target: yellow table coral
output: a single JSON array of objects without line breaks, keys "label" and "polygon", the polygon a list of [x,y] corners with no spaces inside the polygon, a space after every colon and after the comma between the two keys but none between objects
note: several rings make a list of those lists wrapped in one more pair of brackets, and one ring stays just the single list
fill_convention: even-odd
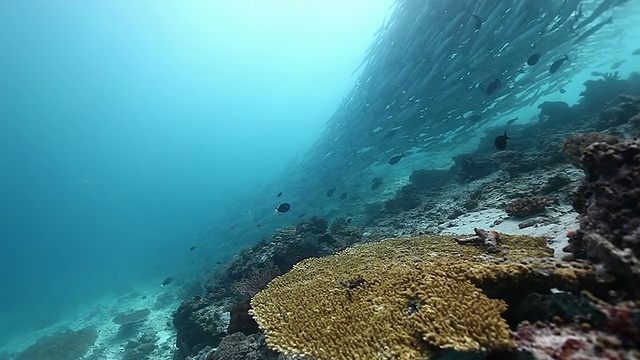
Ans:
[{"label": "yellow table coral", "polygon": [[[488,298],[477,285],[528,276],[534,273],[526,259],[547,257],[553,254],[542,238],[501,236],[500,241],[501,253],[488,256],[483,248],[458,244],[450,237],[431,236],[406,239],[390,239],[380,242],[356,246],[329,257],[308,259],[300,262],[289,272],[273,280],[266,289],[252,298],[252,314],[265,333],[270,347],[286,354],[306,355],[318,359],[427,359],[435,348],[474,351],[509,349],[515,347],[509,327],[501,315],[507,308],[505,301]],[[553,271],[554,265],[546,266]]]}]

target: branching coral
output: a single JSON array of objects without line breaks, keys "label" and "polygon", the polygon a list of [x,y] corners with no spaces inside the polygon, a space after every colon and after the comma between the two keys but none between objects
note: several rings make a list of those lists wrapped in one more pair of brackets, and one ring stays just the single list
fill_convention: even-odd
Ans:
[{"label": "branching coral", "polygon": [[317,359],[367,359],[382,358],[405,359],[425,359],[437,348],[470,351],[510,349],[515,346],[507,323],[500,315],[507,307],[504,301],[487,297],[480,288],[488,284],[501,284],[510,289],[520,285],[529,290],[527,279],[544,278],[548,286],[562,287],[566,284],[572,285],[594,274],[587,270],[559,271],[551,259],[547,262],[527,262],[528,257],[548,257],[552,252],[541,238],[502,236],[501,243],[502,252],[489,257],[481,247],[461,246],[448,237],[432,236],[403,239],[391,239],[376,243],[356,246],[331,257],[302,260],[290,272],[275,279],[252,299],[252,314],[265,333],[270,347],[289,355],[307,355]]}]

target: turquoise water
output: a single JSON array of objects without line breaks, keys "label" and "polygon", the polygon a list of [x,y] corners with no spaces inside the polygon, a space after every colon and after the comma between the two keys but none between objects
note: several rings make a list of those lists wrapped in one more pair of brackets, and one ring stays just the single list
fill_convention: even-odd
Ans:
[{"label": "turquoise water", "polygon": [[[28,1],[0,3],[0,164],[2,171],[0,179],[0,277],[0,342],[58,322],[82,304],[159,283],[167,276],[178,277],[193,268],[205,268],[226,253],[209,250],[231,239],[212,235],[236,215],[250,210],[240,208],[249,194],[264,188],[316,139],[328,118],[356,80],[352,73],[389,7],[391,1],[329,1],[304,6],[293,1],[176,2],[164,1]],[[193,244],[203,251],[188,251]]]},{"label": "turquoise water", "polygon": [[[173,277],[173,286],[194,289],[213,268],[280,227],[291,225],[316,214],[331,218],[360,215],[367,204],[388,200],[415,169],[447,169],[454,155],[474,150],[497,127],[517,115],[516,126],[537,121],[538,104],[546,100],[576,103],[592,71],[613,72],[612,64],[625,60],[616,70],[622,79],[639,70],[640,57],[631,53],[640,47],[639,7],[633,1],[611,11],[614,22],[578,46],[549,44],[536,85],[554,90],[530,103],[517,104],[495,115],[489,109],[481,125],[456,118],[407,119],[407,125],[391,140],[381,138],[392,129],[402,109],[391,95],[378,96],[380,103],[342,106],[368,85],[367,70],[375,61],[358,68],[368,47],[386,31],[402,24],[389,25],[393,0],[268,1],[198,2],[142,1],[29,1],[0,2],[0,277],[0,345],[65,322],[104,299],[140,299],[141,292],[158,289],[165,278]],[[387,42],[378,51],[392,57],[418,48],[414,63],[390,63],[399,73],[436,52],[401,40]],[[456,98],[454,91],[451,102],[420,100],[427,106],[458,111],[470,98]],[[558,75],[548,76],[547,66],[567,51],[570,58]],[[283,201],[292,203],[292,211],[279,216],[273,209]],[[341,114],[357,107],[353,123],[340,124]],[[130,310],[126,303],[116,303],[102,314],[109,324],[112,309]],[[384,178],[380,192],[371,192],[371,178]],[[387,162],[392,155],[406,152],[407,156],[392,167]],[[376,73],[372,81],[381,81],[400,74]],[[412,141],[434,137],[433,148]],[[600,1],[585,1],[585,11],[592,11]],[[473,83],[469,94],[486,96]],[[488,69],[488,80],[504,69]],[[333,198],[326,197],[327,190],[336,187]],[[424,74],[410,80],[418,83]]]}]

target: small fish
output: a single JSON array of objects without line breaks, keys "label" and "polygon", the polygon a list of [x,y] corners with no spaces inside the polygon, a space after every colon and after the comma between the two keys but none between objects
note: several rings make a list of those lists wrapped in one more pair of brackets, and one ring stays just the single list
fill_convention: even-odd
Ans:
[{"label": "small fish", "polygon": [[257,226],[257,228],[261,227],[261,224],[257,224],[256,228]]},{"label": "small fish", "polygon": [[399,155],[395,155],[389,159],[388,164],[393,165],[397,164],[405,155],[403,154],[397,154]]},{"label": "small fish", "polygon": [[382,141],[387,140],[393,138],[397,131],[397,129],[395,129],[390,131],[383,137]]},{"label": "small fish", "polygon": [[490,83],[489,84],[486,89],[485,92],[487,95],[491,95],[501,88],[501,84],[500,80],[496,78]]},{"label": "small fish", "polygon": [[278,205],[275,210],[279,213],[285,213],[290,210],[291,205],[288,203],[283,203],[279,205]]},{"label": "small fish", "polygon": [[346,221],[347,224],[349,224],[353,221],[352,220],[351,218],[347,218]]},{"label": "small fish", "polygon": [[279,192],[276,197],[278,198],[282,196],[283,193],[281,192]]},{"label": "small fish", "polygon": [[231,225],[230,228],[233,229],[237,227],[237,225],[235,224],[233,225]]},{"label": "small fish", "polygon": [[165,286],[170,284],[171,283],[173,279],[170,277],[166,278],[161,284],[161,286]]},{"label": "small fish", "polygon": [[540,58],[540,54],[538,53],[533,53],[527,60],[527,64],[531,66],[536,64],[539,60]]},{"label": "small fish", "polygon": [[480,114],[473,114],[469,116],[468,119],[469,120],[473,122],[476,122],[481,120],[482,119],[482,115]]},{"label": "small fish", "polygon": [[582,41],[588,37],[592,35],[606,25],[612,23],[612,17],[610,17],[610,18],[597,24],[591,28],[586,31],[577,38],[574,40],[574,44],[576,44]]},{"label": "small fish", "polygon": [[301,218],[305,216],[307,214],[305,213],[301,213],[303,214],[299,214],[297,217],[297,218]]},{"label": "small fish", "polygon": [[620,60],[622,61],[618,61],[613,64],[612,63],[611,70],[615,70],[619,68],[626,60]]},{"label": "small fish", "polygon": [[557,60],[552,63],[549,69],[549,71],[551,74],[555,73],[559,70],[563,63],[569,59],[567,55],[565,54],[563,58]]},{"label": "small fish", "polygon": [[348,194],[349,193],[345,192],[340,195],[340,199],[343,200],[347,198]]},{"label": "small fish", "polygon": [[604,74],[598,71],[594,71],[590,73],[593,76],[600,77],[598,76],[603,76]]},{"label": "small fish", "polygon": [[632,52],[632,55],[640,55],[640,48]]},{"label": "small fish", "polygon": [[558,91],[562,94],[566,93],[566,90],[563,88],[562,88]]},{"label": "small fish", "polygon": [[477,15],[473,14],[471,14],[475,21],[475,30],[479,30],[481,27],[483,23],[482,19]]},{"label": "small fish", "polygon": [[582,3],[580,2],[578,6],[578,8],[575,15],[575,19],[576,21],[582,18],[583,14],[582,9]]},{"label": "small fish", "polygon": [[382,183],[382,178],[373,178],[372,181],[371,190],[375,190],[379,188]]},{"label": "small fish", "polygon": [[196,249],[196,246],[191,246],[190,249],[190,251],[192,251]]},{"label": "small fish", "polygon": [[506,122],[506,125],[510,125],[514,123],[514,122],[518,120],[518,117],[514,117],[516,118],[511,119]]},{"label": "small fish", "polygon": [[327,197],[331,197],[334,193],[336,189],[335,188],[331,188],[333,189],[328,190],[326,194]]},{"label": "small fish", "polygon": [[497,136],[495,139],[494,143],[497,150],[503,150],[505,149],[507,144],[507,140],[510,139],[507,134],[507,132],[505,129],[504,135]]},{"label": "small fish", "polygon": [[142,297],[143,300],[147,299],[147,297],[148,296],[144,295]]}]

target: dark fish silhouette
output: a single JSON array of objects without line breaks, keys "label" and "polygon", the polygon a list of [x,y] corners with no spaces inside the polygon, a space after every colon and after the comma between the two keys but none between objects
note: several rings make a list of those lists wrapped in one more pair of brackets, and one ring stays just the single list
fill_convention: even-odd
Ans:
[{"label": "dark fish silhouette", "polygon": [[345,192],[340,195],[340,199],[343,200],[347,198],[348,194],[349,193]]},{"label": "dark fish silhouette", "polygon": [[475,30],[479,30],[481,27],[483,23],[482,19],[477,15],[473,14],[471,14],[475,21]]},{"label": "dark fish silhouette", "polygon": [[379,188],[382,183],[382,178],[373,178],[372,181],[371,190],[375,190]]},{"label": "dark fish silhouette", "polygon": [[347,224],[349,224],[353,221],[352,220],[351,218],[347,218],[346,221]]},{"label": "dark fish silhouette", "polygon": [[640,55],[640,48],[632,52],[632,55]]},{"label": "dark fish silhouette", "polygon": [[297,217],[297,218],[301,218],[305,216],[307,214],[305,213],[301,213],[303,214],[299,214]]},{"label": "dark fish silhouette", "polygon": [[590,73],[592,76],[603,76],[604,74],[598,71],[594,71]]},{"label": "dark fish silhouette", "polygon": [[336,189],[335,188],[331,188],[333,189],[328,190],[326,194],[327,197],[331,197],[334,193]]},{"label": "dark fish silhouette", "polygon": [[557,60],[552,63],[549,69],[549,72],[552,74],[558,71],[564,62],[568,60],[569,59],[567,55],[566,55],[562,58]]},{"label": "dark fish silhouette", "polygon": [[491,95],[497,91],[501,86],[501,84],[500,80],[496,78],[490,83],[489,84],[486,89],[485,92],[487,95]]},{"label": "dark fish silhouette", "polygon": [[395,155],[389,159],[388,163],[392,165],[397,164],[404,156],[404,154],[397,154],[399,155]]},{"label": "dark fish silhouette", "polygon": [[290,210],[291,205],[288,203],[283,203],[279,205],[278,205],[275,210],[279,213],[285,213]]},{"label": "dark fish silhouette", "polygon": [[190,251],[192,251],[196,249],[196,246],[191,246],[190,249]]},{"label": "dark fish silhouette", "polygon": [[617,62],[613,64],[612,63],[611,70],[615,70],[619,68],[626,60],[622,60]]},{"label": "dark fish silhouette", "polygon": [[276,197],[281,197],[282,196],[282,192],[279,192]]},{"label": "dark fish silhouette", "polygon": [[506,125],[510,125],[514,123],[514,122],[518,120],[518,117],[514,117],[516,118],[511,119],[506,122]]},{"label": "dark fish silhouette", "polygon": [[482,119],[482,115],[478,114],[473,114],[469,116],[468,119],[469,120],[473,122],[476,122]]},{"label": "dark fish silhouette", "polygon": [[166,278],[161,284],[161,286],[165,286],[170,284],[171,283],[173,279],[170,277]]},{"label": "dark fish silhouette", "polygon": [[397,130],[398,129],[395,129],[390,131],[383,137],[382,141],[390,139],[396,134]]},{"label": "dark fish silhouette", "polygon": [[566,90],[563,88],[562,88],[558,91],[562,94],[566,93]]},{"label": "dark fish silhouette", "polygon": [[507,140],[510,139],[507,134],[507,132],[505,129],[504,135],[497,136],[495,139],[494,143],[497,150],[503,150],[505,149],[507,144]]},{"label": "dark fish silhouette", "polygon": [[536,64],[539,60],[540,58],[540,54],[538,53],[533,53],[527,60],[527,64],[531,66]]}]

